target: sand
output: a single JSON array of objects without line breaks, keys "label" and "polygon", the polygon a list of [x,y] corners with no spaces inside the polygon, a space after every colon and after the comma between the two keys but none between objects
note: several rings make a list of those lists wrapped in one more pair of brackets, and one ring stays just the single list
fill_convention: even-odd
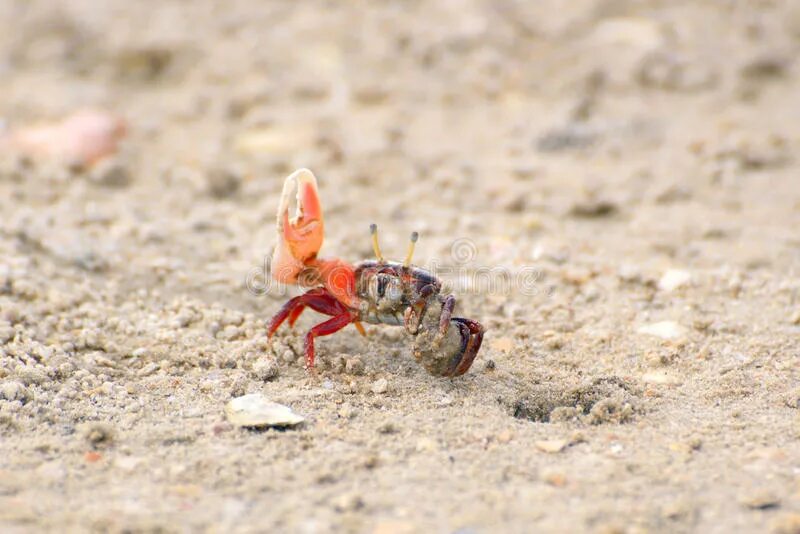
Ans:
[{"label": "sand", "polygon": [[[163,2],[3,0],[0,4],[0,115],[9,131],[91,106],[125,116],[130,131],[117,156],[89,170],[4,155],[0,169],[0,525],[1,531],[474,533],[495,532],[800,532],[800,103],[800,8],[791,0],[763,2],[621,0],[457,2]],[[384,255],[401,260],[411,230],[420,231],[415,263],[437,271],[458,297],[457,313],[485,324],[485,343],[469,374],[453,380],[431,376],[412,358],[412,340],[399,328],[369,325],[364,339],[352,327],[318,341],[316,373],[302,368],[302,333],[321,319],[311,311],[269,343],[264,325],[285,300],[300,291],[266,284],[265,262],[275,242],[274,218],[283,178],[301,165],[315,170],[325,206],[326,240],[320,255],[355,261],[371,257],[368,223],[379,224]],[[297,428],[260,430],[237,429],[224,418],[226,401],[257,392],[306,418]]]}]

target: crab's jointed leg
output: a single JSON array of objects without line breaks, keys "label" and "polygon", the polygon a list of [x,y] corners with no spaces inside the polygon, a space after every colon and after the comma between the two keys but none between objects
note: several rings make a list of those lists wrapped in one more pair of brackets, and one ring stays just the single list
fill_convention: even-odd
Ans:
[{"label": "crab's jointed leg", "polygon": [[324,288],[319,287],[311,290],[304,294],[289,300],[271,320],[268,329],[268,336],[271,337],[284,321],[288,319],[291,326],[295,322],[304,309],[308,307],[320,313],[334,317],[324,322],[316,325],[306,334],[305,343],[306,368],[314,368],[315,351],[314,346],[314,338],[331,334],[343,328],[357,319],[357,314],[340,302]]}]

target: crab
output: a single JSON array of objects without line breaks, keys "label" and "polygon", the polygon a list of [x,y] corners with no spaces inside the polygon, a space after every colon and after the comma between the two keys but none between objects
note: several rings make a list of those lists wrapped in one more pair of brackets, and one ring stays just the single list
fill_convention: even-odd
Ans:
[{"label": "crab", "polygon": [[[306,169],[299,169],[286,178],[277,213],[277,243],[271,259],[271,276],[276,282],[308,288],[307,292],[286,302],[268,324],[268,335],[270,339],[285,321],[292,327],[306,308],[331,317],[314,326],[304,335],[305,367],[313,370],[315,359],[315,338],[333,334],[351,324],[363,335],[367,335],[362,323],[401,326],[413,337],[413,356],[434,376],[451,377],[463,375],[471,366],[480,348],[484,333],[484,327],[475,320],[453,316],[456,300],[453,295],[443,294],[441,282],[431,272],[411,264],[418,233],[412,233],[405,262],[386,261],[380,250],[376,224],[371,225],[372,244],[376,259],[352,264],[339,258],[322,259],[317,256],[325,238],[322,207],[314,174]],[[293,217],[289,216],[291,196],[296,190],[296,209]]]}]

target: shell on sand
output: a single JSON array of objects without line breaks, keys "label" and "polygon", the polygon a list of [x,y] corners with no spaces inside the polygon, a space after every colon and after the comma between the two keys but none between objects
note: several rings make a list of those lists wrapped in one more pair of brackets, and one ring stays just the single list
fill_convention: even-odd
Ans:
[{"label": "shell on sand", "polygon": [[229,422],[240,427],[254,427],[258,428],[295,426],[306,420],[301,416],[295,413],[287,406],[270,401],[261,394],[256,393],[237,397],[228,402],[225,407],[225,412]]}]

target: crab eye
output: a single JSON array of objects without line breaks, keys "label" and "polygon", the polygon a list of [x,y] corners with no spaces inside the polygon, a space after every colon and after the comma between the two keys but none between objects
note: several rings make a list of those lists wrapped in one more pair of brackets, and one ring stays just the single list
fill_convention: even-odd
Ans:
[{"label": "crab eye", "polygon": [[389,282],[385,290],[385,297],[392,301],[401,301],[403,293],[401,284],[399,279],[395,278],[390,278]]}]

